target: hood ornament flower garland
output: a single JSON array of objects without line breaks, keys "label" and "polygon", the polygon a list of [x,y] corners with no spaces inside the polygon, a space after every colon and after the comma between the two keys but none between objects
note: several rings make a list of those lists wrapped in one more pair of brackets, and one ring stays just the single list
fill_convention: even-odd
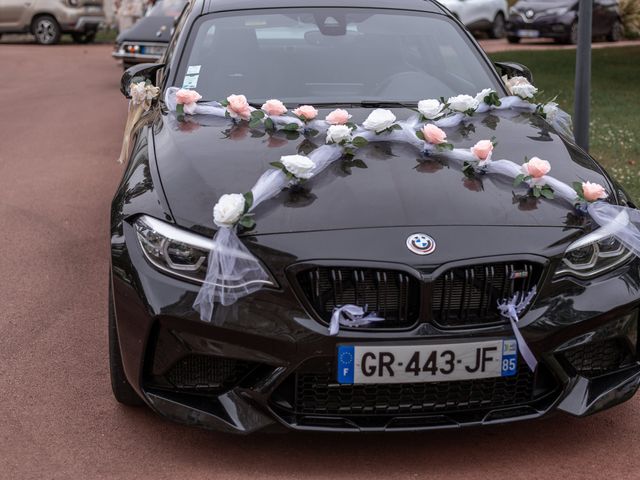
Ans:
[{"label": "hood ornament flower garland", "polygon": [[[401,123],[390,110],[374,109],[360,127],[350,122],[351,115],[344,109],[333,110],[324,120],[317,120],[318,111],[313,106],[303,105],[289,113],[281,101],[274,99],[266,101],[259,110],[251,107],[243,95],[232,95],[222,102],[196,103],[200,96],[194,91],[187,91],[172,87],[166,90],[165,103],[170,111],[175,111],[179,116],[200,114],[231,118],[235,121],[248,121],[251,128],[263,127],[268,130],[277,130],[326,132],[326,143],[306,156],[297,155],[285,156],[272,163],[248,192],[222,195],[214,207],[214,222],[219,227],[214,237],[215,248],[210,254],[207,276],[194,304],[204,321],[210,321],[215,303],[230,305],[239,299],[258,290],[269,281],[269,275],[239,239],[235,231],[238,224],[251,229],[254,225],[253,212],[260,203],[277,195],[282,189],[299,184],[321,173],[326,167],[346,154],[351,155],[369,142],[390,141],[410,143],[424,153],[439,152],[460,165],[465,174],[483,174],[502,175],[512,179],[515,186],[525,185],[529,196],[551,200],[557,198],[566,201],[571,208],[580,203],[598,225],[609,228],[620,242],[640,256],[640,232],[632,223],[640,223],[640,213],[629,208],[601,202],[609,196],[602,186],[588,182],[575,182],[572,187],[550,176],[551,162],[536,157],[526,160],[522,165],[506,159],[492,160],[495,139],[481,140],[469,149],[456,148],[448,142],[444,128],[455,127],[476,113],[510,109],[534,113],[546,118],[559,133],[572,137],[571,118],[553,102],[539,104],[531,103],[538,90],[521,76],[505,80],[511,95],[500,99],[495,91],[487,88],[475,96],[459,95],[447,99],[429,99],[418,102],[417,114]],[[332,323],[332,333],[337,333],[335,323],[352,324],[354,319],[344,318],[339,311]],[[614,221],[620,224],[616,229],[609,225]],[[621,219],[620,210],[630,211]]]}]

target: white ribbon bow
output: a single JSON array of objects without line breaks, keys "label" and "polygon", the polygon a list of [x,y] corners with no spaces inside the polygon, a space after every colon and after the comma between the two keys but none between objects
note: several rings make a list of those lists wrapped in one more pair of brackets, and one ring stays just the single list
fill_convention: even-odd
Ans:
[{"label": "white ribbon bow", "polygon": [[519,315],[524,311],[535,295],[536,291],[535,285],[526,295],[522,292],[518,292],[510,299],[506,299],[498,303],[498,309],[502,316],[510,319],[511,325],[517,341],[518,347],[525,361],[533,373],[535,371],[538,362],[535,356],[526,343],[518,328],[519,319]]},{"label": "white ribbon bow", "polygon": [[374,322],[384,321],[384,318],[378,316],[373,312],[365,315],[365,309],[356,305],[349,304],[334,308],[329,329],[329,334],[333,336],[338,334],[340,326],[341,325],[349,327],[358,327],[368,325]]}]

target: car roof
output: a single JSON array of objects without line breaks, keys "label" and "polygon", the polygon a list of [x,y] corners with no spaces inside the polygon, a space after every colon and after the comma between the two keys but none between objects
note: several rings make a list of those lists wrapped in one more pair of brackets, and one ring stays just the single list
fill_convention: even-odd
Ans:
[{"label": "car roof", "polygon": [[441,13],[448,14],[450,13],[435,1],[431,0],[350,0],[346,2],[343,0],[308,0],[293,2],[290,0],[205,0],[203,13],[209,13],[236,10],[253,9],[309,7],[343,7],[386,8],[400,10],[414,10],[435,13]]}]

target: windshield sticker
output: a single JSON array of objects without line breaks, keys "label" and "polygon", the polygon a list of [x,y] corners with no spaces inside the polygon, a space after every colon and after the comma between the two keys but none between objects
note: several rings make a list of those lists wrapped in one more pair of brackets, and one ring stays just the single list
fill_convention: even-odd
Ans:
[{"label": "windshield sticker", "polygon": [[190,65],[187,70],[186,75],[196,75],[200,73],[201,65]]},{"label": "windshield sticker", "polygon": [[182,88],[187,89],[194,89],[197,87],[199,75],[185,75],[183,83]]}]

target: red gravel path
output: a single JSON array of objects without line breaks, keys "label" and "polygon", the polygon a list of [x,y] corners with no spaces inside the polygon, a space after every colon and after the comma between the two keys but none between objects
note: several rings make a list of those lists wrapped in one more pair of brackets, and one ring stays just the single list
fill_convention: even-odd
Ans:
[{"label": "red gravel path", "polygon": [[108,263],[108,209],[123,168],[115,163],[127,106],[117,90],[120,70],[109,56],[111,47],[0,45],[0,300],[0,479],[95,479],[99,478],[198,479],[278,479],[350,478],[387,479],[438,478],[527,479],[638,478],[640,469],[640,396],[622,406],[588,419],[575,419],[560,415],[548,420],[481,429],[413,434],[369,435],[296,434],[244,437],[227,436],[175,425],[144,410],[120,407],[111,397],[107,363],[106,299]]}]

